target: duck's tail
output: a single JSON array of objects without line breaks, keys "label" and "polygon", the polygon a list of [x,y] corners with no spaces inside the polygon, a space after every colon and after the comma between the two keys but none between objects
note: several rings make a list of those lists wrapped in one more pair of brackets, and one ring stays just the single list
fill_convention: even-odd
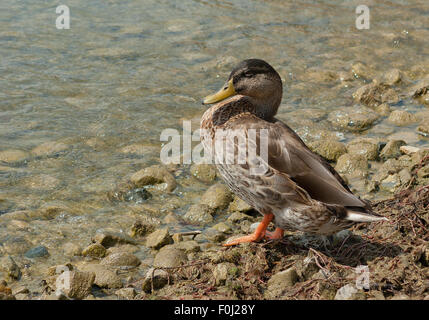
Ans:
[{"label": "duck's tail", "polygon": [[368,212],[370,210],[366,210],[364,211],[358,209],[364,209],[362,208],[357,209],[353,208],[347,208],[347,214],[345,218],[347,220],[357,222],[365,222],[370,223],[368,222],[385,221],[389,221],[389,219],[373,212],[372,211]]}]

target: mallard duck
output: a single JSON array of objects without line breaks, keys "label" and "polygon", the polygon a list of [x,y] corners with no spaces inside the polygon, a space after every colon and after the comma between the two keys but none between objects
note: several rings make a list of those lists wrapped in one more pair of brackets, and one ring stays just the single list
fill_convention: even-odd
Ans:
[{"label": "mallard duck", "polygon": [[[200,125],[201,139],[205,151],[216,159],[226,151],[216,143],[217,134],[221,131],[230,154],[234,152],[233,161],[216,161],[217,168],[224,181],[235,194],[264,216],[253,234],[228,241],[224,245],[229,246],[247,242],[257,242],[264,238],[279,239],[283,237],[285,230],[294,230],[323,235],[330,235],[347,228],[357,223],[378,221],[387,219],[374,213],[371,209],[370,204],[352,193],[345,182],[324,158],[312,152],[292,129],[275,117],[282,99],[282,79],[270,64],[260,59],[249,59],[241,62],[232,70],[226,83],[217,93],[204,98],[203,104],[214,104],[203,114]],[[252,154],[246,150],[244,161],[240,162],[236,155],[244,145],[237,141],[241,138],[245,138],[248,146],[255,145],[259,153]],[[274,232],[268,232],[267,227],[272,220],[276,228]],[[268,155],[262,158],[261,152],[265,147]],[[251,170],[263,166],[263,173]],[[263,140],[261,132],[265,132],[267,139]],[[257,134],[250,134],[253,129]]]}]

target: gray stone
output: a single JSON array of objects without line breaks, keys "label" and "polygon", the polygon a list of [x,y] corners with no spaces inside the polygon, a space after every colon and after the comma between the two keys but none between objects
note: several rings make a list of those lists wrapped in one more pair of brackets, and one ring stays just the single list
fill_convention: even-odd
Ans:
[{"label": "gray stone", "polygon": [[141,261],[134,255],[130,253],[124,252],[120,253],[113,253],[102,259],[100,263],[102,265],[112,266],[119,267],[136,267],[140,265]]},{"label": "gray stone", "polygon": [[159,250],[154,259],[153,266],[156,267],[177,267],[181,265],[186,262],[187,262],[187,257],[185,251],[177,248],[175,245],[167,245]]},{"label": "gray stone", "polygon": [[149,235],[148,236],[146,240],[146,246],[157,250],[166,245],[174,243],[172,237],[169,232],[168,228],[163,228],[165,229],[159,229],[155,231]]},{"label": "gray stone", "polygon": [[29,250],[25,253],[25,257],[30,258],[35,258],[48,257],[49,255],[49,253],[46,247],[42,246],[38,246]]}]

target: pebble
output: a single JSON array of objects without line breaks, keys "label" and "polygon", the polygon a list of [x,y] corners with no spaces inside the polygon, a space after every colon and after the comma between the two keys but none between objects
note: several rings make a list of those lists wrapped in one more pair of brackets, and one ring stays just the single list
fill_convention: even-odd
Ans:
[{"label": "pebble", "polygon": [[100,244],[98,243],[94,243],[85,248],[82,252],[83,257],[84,256],[88,256],[94,258],[103,258],[106,254],[106,248]]},{"label": "pebble", "polygon": [[75,270],[69,273],[70,277],[68,282],[70,286],[64,286],[63,291],[66,296],[70,298],[79,300],[83,299],[91,293],[91,289],[95,279],[95,274],[92,272],[87,272]]},{"label": "pebble", "polygon": [[278,298],[282,296],[284,291],[290,289],[298,280],[298,275],[296,269],[292,267],[286,270],[278,272],[275,274],[268,280],[266,292],[264,294],[265,298],[270,299]]},{"label": "pebble", "polygon": [[148,235],[147,239],[146,240],[146,246],[153,249],[157,250],[166,245],[174,243],[172,237],[169,232],[168,228],[163,228],[165,229],[159,229]]},{"label": "pebble", "polygon": [[167,245],[159,250],[154,259],[153,266],[156,267],[177,267],[181,265],[186,262],[187,262],[187,257],[185,251],[177,248],[176,246],[172,245]]},{"label": "pebble", "polygon": [[205,225],[209,224],[214,221],[213,220],[214,209],[207,204],[203,204],[199,203],[201,204],[195,204],[189,207],[188,211],[187,211],[183,217],[184,218],[182,219],[191,224],[204,226]]},{"label": "pebble", "polygon": [[159,165],[153,165],[155,166],[148,167],[137,172],[132,175],[130,180],[136,187],[140,187],[162,183],[165,183],[165,191],[172,192],[177,186],[176,181],[172,174],[164,167]]},{"label": "pebble", "polygon": [[233,197],[232,193],[226,185],[219,183],[214,185],[213,185],[202,195],[201,199],[200,204],[207,205],[211,208],[215,210],[222,210],[228,207],[229,203],[232,201]]},{"label": "pebble", "polygon": [[136,256],[130,253],[124,252],[120,252],[118,253],[114,253],[109,255],[101,260],[100,264],[103,265],[119,267],[135,267],[139,266],[141,262],[140,261]]},{"label": "pebble", "polygon": [[35,258],[48,257],[49,255],[49,253],[46,247],[44,246],[38,246],[33,248],[32,248],[25,253],[25,257],[30,258]]},{"label": "pebble", "polygon": [[16,150],[10,149],[12,150],[8,150],[0,151],[0,162],[13,163],[15,163],[23,161],[29,157],[29,155],[27,152],[20,150]]}]

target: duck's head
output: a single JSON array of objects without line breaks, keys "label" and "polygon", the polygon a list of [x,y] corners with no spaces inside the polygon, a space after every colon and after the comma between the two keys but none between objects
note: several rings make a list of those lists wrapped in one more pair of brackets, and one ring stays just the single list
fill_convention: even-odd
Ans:
[{"label": "duck's head", "polygon": [[264,118],[269,118],[275,115],[280,104],[282,96],[282,82],[280,77],[273,67],[263,60],[257,59],[248,59],[241,62],[233,69],[225,85],[216,93],[204,98],[203,104],[211,104],[216,103],[236,95],[242,96],[248,99],[251,104],[255,106],[259,115]]}]

